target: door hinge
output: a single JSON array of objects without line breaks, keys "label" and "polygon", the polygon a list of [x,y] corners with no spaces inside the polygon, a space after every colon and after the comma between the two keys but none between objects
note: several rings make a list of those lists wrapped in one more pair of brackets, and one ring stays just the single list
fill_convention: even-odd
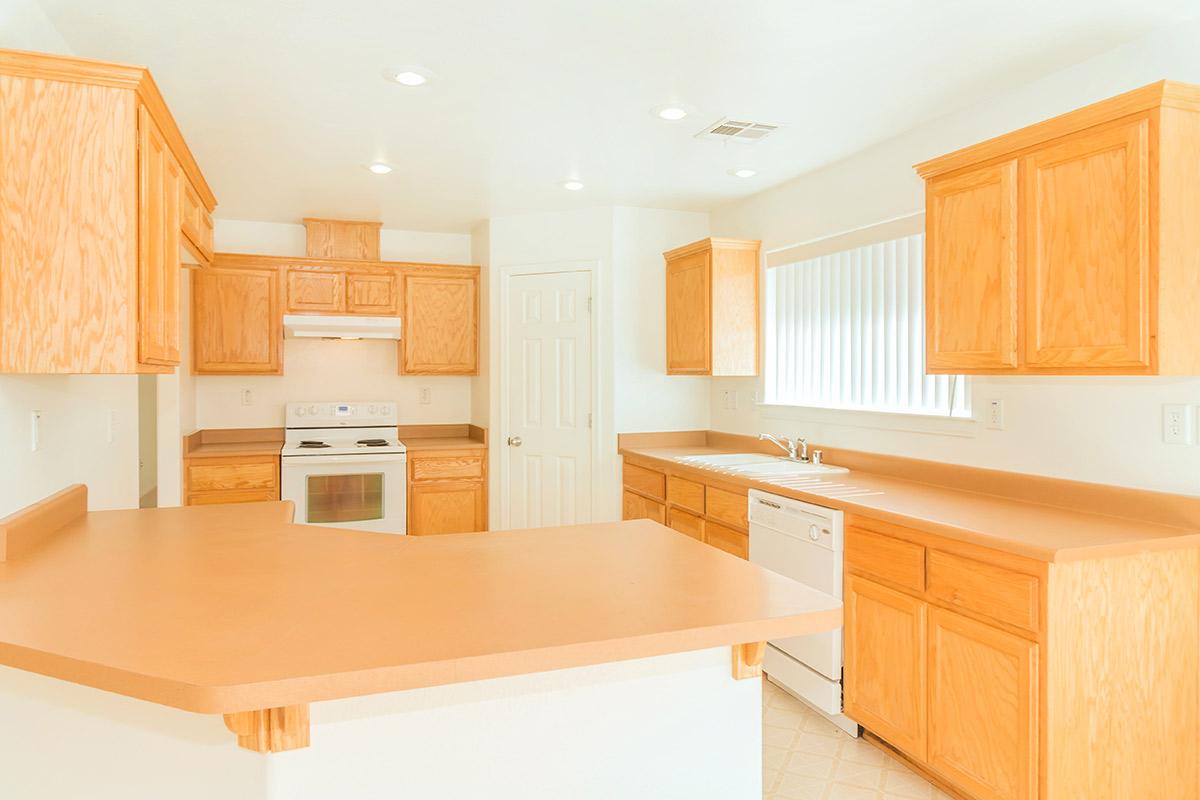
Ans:
[{"label": "door hinge", "polygon": [[587,311],[589,314],[592,313],[592,298],[590,295],[587,299]]},{"label": "door hinge", "polygon": [[592,413],[588,413],[587,418],[587,426],[589,429],[592,428]]}]

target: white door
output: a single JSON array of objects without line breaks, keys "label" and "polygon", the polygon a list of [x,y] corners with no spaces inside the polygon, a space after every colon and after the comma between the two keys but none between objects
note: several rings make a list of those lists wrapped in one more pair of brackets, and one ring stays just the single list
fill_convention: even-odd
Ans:
[{"label": "white door", "polygon": [[502,515],[505,527],[518,528],[580,523],[591,521],[591,445],[592,349],[589,301],[590,272],[578,271],[510,276],[504,345],[507,351],[505,445],[508,490]]}]

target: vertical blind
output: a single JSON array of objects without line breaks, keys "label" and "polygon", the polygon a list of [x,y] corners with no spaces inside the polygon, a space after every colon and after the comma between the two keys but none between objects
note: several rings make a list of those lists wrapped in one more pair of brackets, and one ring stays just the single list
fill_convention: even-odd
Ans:
[{"label": "vertical blind", "polygon": [[924,375],[924,295],[923,276],[924,234],[916,234],[848,249],[769,269],[766,282],[765,401],[770,404],[806,406],[964,417],[971,416],[965,376]]}]

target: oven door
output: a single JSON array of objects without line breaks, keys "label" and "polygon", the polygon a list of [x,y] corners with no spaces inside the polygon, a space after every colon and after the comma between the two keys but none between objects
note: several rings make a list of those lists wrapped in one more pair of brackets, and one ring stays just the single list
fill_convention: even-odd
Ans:
[{"label": "oven door", "polygon": [[291,456],[282,458],[282,498],[293,501],[296,506],[296,521],[300,523],[400,534],[406,534],[406,459],[404,454],[388,454],[376,456],[356,455],[312,456]]}]

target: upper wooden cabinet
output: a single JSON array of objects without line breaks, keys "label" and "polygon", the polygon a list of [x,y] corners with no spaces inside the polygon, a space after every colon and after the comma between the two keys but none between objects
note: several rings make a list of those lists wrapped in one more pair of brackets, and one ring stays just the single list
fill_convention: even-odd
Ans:
[{"label": "upper wooden cabinet", "polygon": [[1200,212],[1200,87],[1163,81],[916,166],[926,183],[926,371],[933,373],[1056,374],[1200,374],[1200,319],[1193,312],[1200,300],[1200,233],[1194,223]]},{"label": "upper wooden cabinet", "polygon": [[211,263],[214,253],[214,228],[211,214],[204,204],[195,190],[188,181],[182,181],[181,210],[181,230],[184,237],[184,246],[203,264]]},{"label": "upper wooden cabinet", "polygon": [[372,222],[307,218],[303,220],[306,230],[306,255],[313,258],[358,260],[363,261],[378,261],[380,256],[380,234],[382,223]]},{"label": "upper wooden cabinet", "polygon": [[219,265],[195,271],[192,289],[192,312],[193,372],[197,374],[282,374],[282,320],[278,269]]},{"label": "upper wooden cabinet", "polygon": [[758,302],[760,241],[709,238],[664,253],[666,264],[666,374],[729,376],[757,376],[759,355],[759,319]]},{"label": "upper wooden cabinet", "polygon": [[0,50],[0,259],[0,373],[124,373],[168,370],[179,361],[179,298],[182,198],[189,189],[207,214],[216,202],[148,72],[144,68],[50,55]]},{"label": "upper wooden cabinet", "polygon": [[395,316],[400,315],[399,286],[402,269],[399,265],[387,266],[382,262],[354,264],[349,262],[319,261],[313,259],[312,263],[292,264],[285,267],[284,283],[286,314],[339,314],[382,316]]},{"label": "upper wooden cabinet", "polygon": [[335,269],[296,267],[287,267],[285,277],[286,299],[286,309],[288,313],[343,314],[346,310],[346,275],[344,271]]},{"label": "upper wooden cabinet", "polygon": [[400,344],[399,374],[448,375],[472,375],[478,373],[479,309],[479,268],[427,267],[410,266],[401,270],[403,306],[402,314],[403,328]]}]

